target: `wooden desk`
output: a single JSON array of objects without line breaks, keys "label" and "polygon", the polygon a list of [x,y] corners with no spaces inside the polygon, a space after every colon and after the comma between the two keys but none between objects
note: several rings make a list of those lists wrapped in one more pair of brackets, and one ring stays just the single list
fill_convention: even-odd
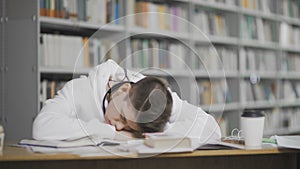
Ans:
[{"label": "wooden desk", "polygon": [[149,158],[137,158],[137,156],[131,158],[111,156],[103,157],[80,157],[76,155],[66,154],[53,155],[32,153],[23,148],[11,147],[4,146],[3,156],[0,156],[0,168],[9,169],[9,168],[34,169],[41,169],[60,168],[65,169],[69,168],[76,169],[83,168],[87,169],[91,168],[95,169],[98,168],[103,169],[107,168],[112,169],[124,169],[129,168],[131,169],[140,168],[144,169],[153,168],[157,169],[162,168],[181,169],[204,168],[216,168],[220,169],[225,168],[236,169],[240,168],[245,169],[255,169],[259,168],[268,169],[300,169],[300,151],[296,150],[284,149],[280,150],[276,149],[256,150],[201,150],[190,153],[163,154]]}]

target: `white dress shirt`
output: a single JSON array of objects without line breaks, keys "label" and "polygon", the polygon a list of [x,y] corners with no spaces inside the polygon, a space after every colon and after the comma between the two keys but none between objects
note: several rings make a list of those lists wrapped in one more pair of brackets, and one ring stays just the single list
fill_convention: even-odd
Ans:
[{"label": "white dress shirt", "polygon": [[[115,136],[115,127],[110,125],[105,122],[104,115],[102,109],[102,101],[106,91],[106,86],[109,80],[110,79],[118,81],[122,80],[124,77],[124,69],[112,60],[109,60],[93,68],[89,73],[88,77],[84,76],[67,82],[63,88],[58,93],[55,98],[47,100],[46,103],[34,121],[33,126],[33,138],[39,140],[72,140],[88,136],[100,138],[106,138],[113,139]],[[171,92],[173,100],[173,104],[171,117],[165,128],[165,133],[175,133],[182,136],[187,136],[198,139],[199,144],[210,143],[214,142],[220,139],[221,136],[219,127],[215,119],[210,115],[205,112],[199,107],[190,104],[185,101],[181,100],[175,92]],[[136,82],[145,77],[142,74],[127,70],[127,73],[130,80]]]}]

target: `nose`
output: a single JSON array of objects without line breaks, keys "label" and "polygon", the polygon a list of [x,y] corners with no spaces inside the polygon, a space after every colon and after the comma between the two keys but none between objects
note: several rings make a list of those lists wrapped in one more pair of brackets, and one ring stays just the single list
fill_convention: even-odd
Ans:
[{"label": "nose", "polygon": [[117,131],[123,130],[125,128],[125,124],[124,123],[120,121],[116,121],[115,123],[115,127]]}]

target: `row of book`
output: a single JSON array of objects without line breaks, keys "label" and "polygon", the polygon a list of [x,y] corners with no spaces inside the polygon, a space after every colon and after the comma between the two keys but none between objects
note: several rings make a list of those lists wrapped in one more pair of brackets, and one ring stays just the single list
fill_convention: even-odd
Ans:
[{"label": "row of book", "polygon": [[178,43],[173,43],[169,41],[164,40],[150,39],[142,39],[138,38],[140,39],[132,39],[131,42],[131,60],[131,67],[136,68],[142,68],[151,67],[171,69],[174,69],[181,70],[185,68],[187,56],[187,51],[186,47],[182,44]]},{"label": "row of book", "polygon": [[271,50],[267,50],[248,48],[240,48],[239,53],[240,68],[240,72],[252,71],[269,72],[273,72],[277,70],[277,62],[276,64],[277,59],[276,52]]},{"label": "row of book", "polygon": [[247,39],[263,41],[275,42],[277,38],[276,35],[277,35],[276,24],[275,22],[257,17],[245,15],[242,19],[240,23],[240,31],[241,36],[243,39]]},{"label": "row of book", "polygon": [[273,12],[271,13],[276,13],[277,9],[277,3],[276,3],[272,0],[262,0],[264,1],[258,0],[239,0],[238,3],[239,3],[238,5],[243,8],[247,9],[256,10],[262,11],[268,13]]},{"label": "row of book", "polygon": [[177,43],[173,43],[169,41],[152,39],[131,39],[131,51],[132,55],[131,62],[131,67],[137,68],[150,67],[154,67],[172,69],[184,69],[187,65],[191,70],[215,71],[232,71],[236,72],[238,69],[238,64],[237,53],[236,49],[231,48],[207,46],[196,46],[194,53],[190,58],[187,54],[188,50],[183,44]]},{"label": "row of book", "polygon": [[244,103],[256,101],[274,101],[276,100],[277,92],[277,83],[274,81],[259,81],[254,84],[254,83],[248,80],[241,80],[240,84],[241,90],[240,97],[241,102]]},{"label": "row of book", "polygon": [[[194,19],[194,25],[204,33],[204,34],[209,35],[225,36],[229,36],[228,27],[226,20],[227,20],[225,15],[221,13],[218,13],[213,11],[203,10],[203,8],[195,8]],[[195,29],[194,29],[198,34],[199,30]]]},{"label": "row of book", "polygon": [[108,59],[111,58],[119,62],[120,58],[118,57],[120,56],[118,52],[118,46],[114,44],[111,40],[107,39],[100,39],[92,38],[88,39],[87,37],[71,36],[60,35],[46,34],[42,34],[40,38],[40,55],[39,53],[40,61],[40,65],[42,66],[62,68],[79,68],[92,67],[99,64]]},{"label": "row of book", "polygon": [[[283,81],[278,90],[278,84],[274,81],[266,81],[268,80],[258,82],[255,84],[247,80],[241,80],[241,93],[240,97],[242,103],[252,102],[257,101],[268,101],[270,102],[275,101],[277,97],[282,100],[294,102],[300,99],[300,82],[294,81]],[[232,102],[231,94],[226,81],[224,80],[200,80],[198,82],[200,97],[200,105],[207,105],[214,104],[227,103]]]},{"label": "row of book", "polygon": [[290,101],[292,102],[297,100],[300,99],[300,83],[299,81],[295,81],[283,80],[281,83],[281,90],[279,90],[279,98],[286,101]]},{"label": "row of book", "polygon": [[[115,0],[40,0],[40,15],[43,16],[68,19],[89,22],[97,24],[103,24],[108,23],[117,19],[124,15],[122,9],[122,4],[119,4],[123,1]],[[118,20],[114,23],[118,24]]]},{"label": "row of book", "polygon": [[46,100],[54,98],[57,92],[62,89],[66,82],[67,81],[63,81],[59,80],[60,81],[48,80],[45,79],[41,81],[40,90],[40,101],[41,107],[45,104]]},{"label": "row of book", "polygon": [[299,18],[299,1],[295,0],[279,0],[278,7],[279,10],[279,14],[290,17]]},{"label": "row of book", "polygon": [[291,46],[298,47],[300,44],[300,27],[298,26],[290,25],[284,22],[281,22],[280,26],[280,30],[279,43],[283,46]]},{"label": "row of book", "polygon": [[204,105],[221,104],[228,103],[232,101],[230,92],[226,81],[221,79],[222,80],[201,80],[197,81],[199,89],[200,99],[200,105]]},{"label": "row of book", "polygon": [[229,71],[236,72],[238,69],[238,67],[237,50],[233,48],[229,48],[220,46],[196,46],[195,50],[196,54],[195,58],[197,58],[190,63],[191,67],[196,70],[213,71]]},{"label": "row of book", "polygon": [[127,14],[135,14],[133,18],[133,16],[128,16],[127,18],[128,24],[130,27],[134,25],[137,26],[153,30],[169,30],[177,32],[187,32],[188,25],[186,24],[188,23],[187,18],[187,9],[180,5],[165,4],[142,1],[129,0],[127,3],[128,3],[127,7]]},{"label": "row of book", "polygon": [[246,80],[242,80],[241,83],[241,91],[246,91],[241,93],[241,100],[244,104],[245,103],[249,101],[275,101],[276,98],[283,99],[281,100],[287,101],[294,102],[300,99],[300,82],[295,81],[283,80],[280,85],[280,89],[275,81],[270,81],[264,80],[266,81],[260,81],[255,84],[253,84],[253,82]]},{"label": "row of book", "polygon": [[[196,46],[194,55],[188,56],[187,54],[188,50],[183,44],[169,42],[171,41],[152,39],[142,39],[131,39],[131,46],[131,66],[135,68],[152,67],[175,69],[183,69],[185,65],[194,70],[215,71],[219,70],[232,71],[238,71],[238,61],[237,50],[234,48],[228,48],[220,46]],[[120,62],[122,58],[120,56],[118,46],[113,43],[110,39],[104,39],[84,38],[77,36],[71,36],[47,34],[42,34],[40,40],[40,65],[43,66],[66,67],[73,67],[76,65],[77,68],[90,67],[97,65],[110,58]],[[239,48],[239,65],[240,72],[254,71],[265,72],[272,72],[277,71],[276,52],[270,50],[247,48]],[[300,55],[293,53],[284,53],[281,65],[281,71],[300,71]]]},{"label": "row of book", "polygon": [[292,108],[285,108],[279,109],[277,108],[268,110],[264,110],[265,114],[265,123],[264,130],[268,132],[269,131],[273,131],[282,129],[295,130],[299,130],[300,126],[299,122],[300,120],[300,109],[299,107],[296,107]]},{"label": "row of book", "polygon": [[281,64],[281,70],[287,72],[287,71],[294,72],[299,72],[300,70],[300,54],[296,53],[291,53],[285,52],[287,53],[283,53],[283,56]]},{"label": "row of book", "polygon": [[227,5],[230,5],[237,6],[241,7],[245,9],[256,10],[262,11],[268,13],[273,12],[271,13],[276,13],[278,4],[272,0],[262,0],[264,1],[258,0],[200,0],[205,2],[207,1],[217,3],[223,3]]},{"label": "row of book", "polygon": [[208,1],[218,3],[223,3],[229,5],[239,6],[245,9],[256,10],[258,10],[267,13],[274,13],[279,14],[290,17],[294,17],[298,18],[299,16],[299,2],[296,0],[275,0],[277,1],[271,0],[201,0],[204,1]]}]

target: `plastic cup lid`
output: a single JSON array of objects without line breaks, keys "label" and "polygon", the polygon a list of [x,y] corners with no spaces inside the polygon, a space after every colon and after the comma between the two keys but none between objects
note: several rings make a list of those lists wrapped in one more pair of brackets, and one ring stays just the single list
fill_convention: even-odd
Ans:
[{"label": "plastic cup lid", "polygon": [[264,117],[263,111],[257,110],[245,110],[241,116],[242,117]]}]

